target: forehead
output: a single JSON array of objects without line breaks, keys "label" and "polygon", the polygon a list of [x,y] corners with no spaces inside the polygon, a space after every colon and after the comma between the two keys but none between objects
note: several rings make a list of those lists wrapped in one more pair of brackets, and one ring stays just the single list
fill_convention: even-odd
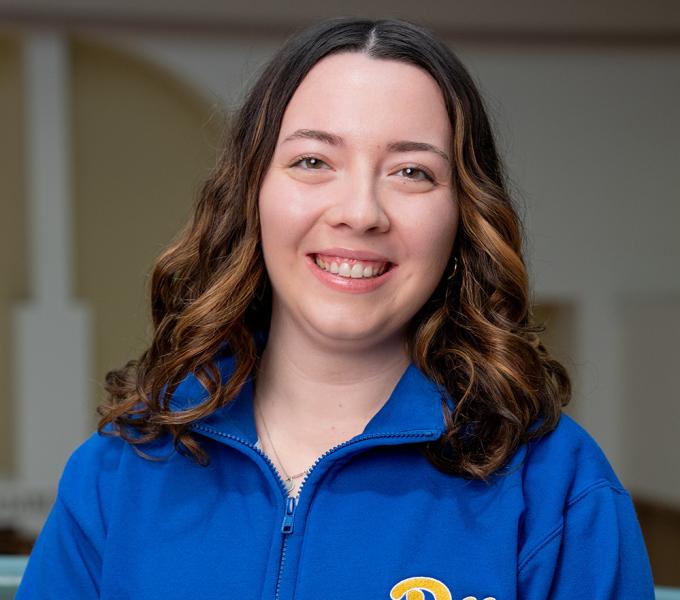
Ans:
[{"label": "forehead", "polygon": [[448,146],[451,134],[451,128],[442,93],[436,81],[422,68],[397,60],[372,58],[362,53],[341,53],[325,57],[314,66],[300,84],[287,106],[281,126],[281,139],[297,128],[310,128],[327,130],[345,137],[361,139],[412,138]]}]

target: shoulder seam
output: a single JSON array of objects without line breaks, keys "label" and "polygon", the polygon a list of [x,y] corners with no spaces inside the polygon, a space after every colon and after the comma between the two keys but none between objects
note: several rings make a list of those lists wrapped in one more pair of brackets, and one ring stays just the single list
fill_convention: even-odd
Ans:
[{"label": "shoulder seam", "polygon": [[602,487],[608,487],[614,492],[625,495],[629,495],[627,491],[622,487],[608,480],[597,480],[573,496],[567,503],[567,509],[570,508],[591,492]]},{"label": "shoulder seam", "polygon": [[[594,482],[576,494],[567,501],[565,512],[572,508],[576,504],[593,492],[598,489],[606,487],[616,493],[629,496],[628,491],[608,480],[599,480]],[[518,566],[518,573],[521,572],[540,550],[553,540],[564,528],[563,520],[555,527],[529,552],[525,558],[521,560]]]}]

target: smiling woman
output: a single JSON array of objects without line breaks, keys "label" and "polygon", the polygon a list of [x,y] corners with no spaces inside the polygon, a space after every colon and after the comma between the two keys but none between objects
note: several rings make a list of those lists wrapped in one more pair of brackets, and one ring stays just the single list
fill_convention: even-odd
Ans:
[{"label": "smiling woman", "polygon": [[18,598],[270,598],[339,600],[344,598],[527,599],[652,599],[653,589],[648,559],[631,499],[594,440],[561,410],[570,398],[569,376],[539,340],[540,327],[532,322],[520,224],[509,195],[482,99],[464,67],[445,45],[424,28],[399,20],[342,19],[326,20],[294,36],[267,65],[242,106],[218,164],[204,186],[191,221],[177,241],[158,258],[150,287],[155,338],[140,358],[107,375],[108,402],[100,406],[100,429],[73,454],[62,476],[58,498],[31,557]]}]

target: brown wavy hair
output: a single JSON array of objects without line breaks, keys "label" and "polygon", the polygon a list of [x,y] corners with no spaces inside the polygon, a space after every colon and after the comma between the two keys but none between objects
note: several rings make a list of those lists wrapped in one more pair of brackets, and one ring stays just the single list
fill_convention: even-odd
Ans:
[{"label": "brown wavy hair", "polygon": [[[520,445],[554,429],[571,394],[570,380],[563,366],[550,356],[537,335],[544,329],[531,321],[527,272],[522,255],[522,235],[519,217],[511,199],[484,104],[471,76],[450,49],[426,29],[406,21],[339,18],[323,21],[293,36],[264,68],[227,130],[220,156],[198,195],[192,218],[174,242],[156,259],[151,278],[152,342],[139,358],[107,374],[105,387],[109,397],[98,409],[100,433],[119,436],[136,447],[171,433],[175,449],[206,465],[210,459],[190,430],[191,423],[230,403],[257,365],[259,357],[254,335],[270,327],[271,289],[262,254],[258,209],[259,189],[274,152],[284,111],[301,80],[321,58],[337,52],[360,52],[374,58],[403,61],[426,70],[440,86],[452,126],[453,184],[458,198],[460,219],[449,267],[429,299],[408,325],[407,344],[412,361],[456,400],[456,407],[447,414],[447,433],[424,448],[430,462],[445,472],[483,480],[501,468]],[[206,400],[188,410],[171,410],[169,400],[180,381],[193,372],[209,393]],[[233,374],[223,383],[213,358],[226,346],[236,362]],[[459,266],[454,277],[449,277],[455,256]]]}]

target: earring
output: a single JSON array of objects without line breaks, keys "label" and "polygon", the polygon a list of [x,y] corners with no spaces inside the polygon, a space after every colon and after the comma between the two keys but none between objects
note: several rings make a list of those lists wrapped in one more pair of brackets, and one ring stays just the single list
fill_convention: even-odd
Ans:
[{"label": "earring", "polygon": [[455,276],[457,272],[458,266],[458,261],[457,257],[454,257],[454,267],[452,272],[447,278],[448,281],[451,281]]},{"label": "earring", "polygon": [[458,261],[457,257],[454,257],[454,265],[452,273],[447,277],[447,283],[445,287],[445,294],[444,303],[447,307],[449,304],[449,292],[451,287],[448,283],[453,280],[457,272],[458,266]]}]

